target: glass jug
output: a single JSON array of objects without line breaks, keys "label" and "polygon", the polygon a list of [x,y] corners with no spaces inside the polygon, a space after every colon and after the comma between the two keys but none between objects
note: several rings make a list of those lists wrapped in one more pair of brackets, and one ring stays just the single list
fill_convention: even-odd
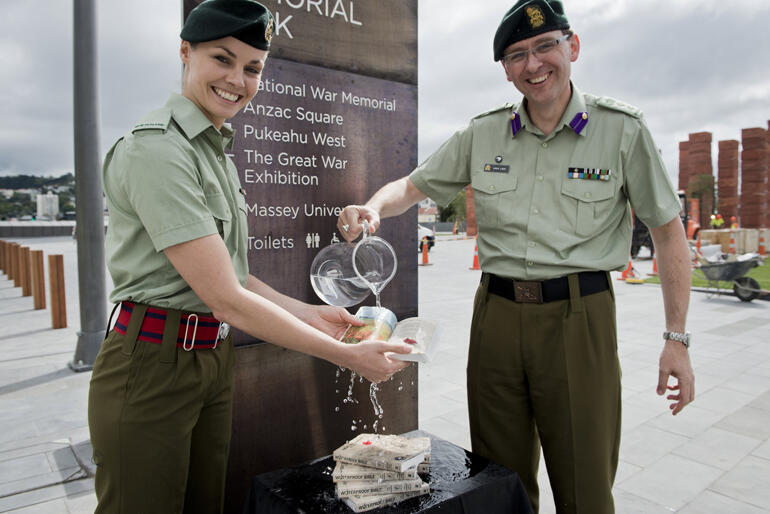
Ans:
[{"label": "glass jug", "polygon": [[375,293],[378,307],[380,293],[396,273],[397,259],[393,247],[384,239],[369,234],[368,223],[364,220],[362,238],[357,244],[345,242],[336,243],[323,248],[316,256],[311,265],[310,278],[313,289],[322,301],[332,306],[349,307],[360,303],[371,293]]}]

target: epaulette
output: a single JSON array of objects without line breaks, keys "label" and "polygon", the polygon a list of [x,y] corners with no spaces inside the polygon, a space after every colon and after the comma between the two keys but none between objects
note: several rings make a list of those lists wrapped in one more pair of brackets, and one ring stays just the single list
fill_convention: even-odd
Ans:
[{"label": "epaulette", "polygon": [[171,119],[171,110],[167,108],[160,108],[149,113],[138,123],[131,129],[132,133],[143,130],[160,130],[165,132],[167,129]]},{"label": "epaulette", "polygon": [[504,110],[506,110],[511,108],[515,105],[511,103],[507,103],[499,107],[486,111],[475,116],[471,119],[476,119]]},{"label": "epaulette", "polygon": [[596,98],[596,105],[609,109],[619,111],[629,115],[635,118],[640,118],[644,115],[641,110],[635,107],[610,97],[603,96]]}]

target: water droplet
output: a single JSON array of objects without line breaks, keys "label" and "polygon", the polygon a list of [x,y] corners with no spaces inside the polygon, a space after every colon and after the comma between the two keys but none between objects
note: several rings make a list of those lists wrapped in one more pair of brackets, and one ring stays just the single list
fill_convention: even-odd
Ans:
[{"label": "water droplet", "polygon": [[339,412],[339,407],[335,407],[335,412]]},{"label": "water droplet", "polygon": [[403,390],[403,386],[399,386],[398,389],[398,391],[402,391]]},{"label": "water droplet", "polygon": [[351,431],[353,431],[357,430],[357,429],[356,425],[352,425],[351,427]]}]

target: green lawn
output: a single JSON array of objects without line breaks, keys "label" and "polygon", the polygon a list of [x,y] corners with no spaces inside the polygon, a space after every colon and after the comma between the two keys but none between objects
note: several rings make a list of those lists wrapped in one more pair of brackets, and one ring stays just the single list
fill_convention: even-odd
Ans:
[{"label": "green lawn", "polygon": [[[753,268],[745,275],[753,278],[759,282],[761,289],[770,290],[770,258],[761,266]],[[693,270],[692,277],[692,287],[708,287],[708,283],[699,272]],[[733,290],[733,283],[721,281],[722,282],[718,282],[718,287],[721,289]],[[651,277],[645,280],[645,282],[650,283],[660,283],[658,277]]]}]

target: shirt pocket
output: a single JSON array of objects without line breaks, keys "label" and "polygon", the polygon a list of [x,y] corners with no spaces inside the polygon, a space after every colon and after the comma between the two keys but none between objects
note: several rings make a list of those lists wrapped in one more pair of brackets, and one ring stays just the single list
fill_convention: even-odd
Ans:
[{"label": "shirt pocket", "polygon": [[581,236],[591,236],[601,231],[606,225],[607,218],[615,203],[616,189],[616,182],[613,177],[609,181],[577,179],[567,179],[563,181],[561,191],[563,204],[567,207],[567,212],[572,215],[563,218],[568,225],[567,229]]},{"label": "shirt pocket", "polygon": [[232,223],[232,213],[224,194],[220,193],[206,194],[206,204],[215,221],[219,233],[222,238],[225,239],[229,233]]},{"label": "shirt pocket", "polygon": [[472,181],[471,185],[473,189],[476,220],[479,227],[497,227],[505,220],[506,214],[513,208],[514,196],[518,186],[518,181],[516,176],[509,173],[500,173],[482,172],[472,176]]}]

